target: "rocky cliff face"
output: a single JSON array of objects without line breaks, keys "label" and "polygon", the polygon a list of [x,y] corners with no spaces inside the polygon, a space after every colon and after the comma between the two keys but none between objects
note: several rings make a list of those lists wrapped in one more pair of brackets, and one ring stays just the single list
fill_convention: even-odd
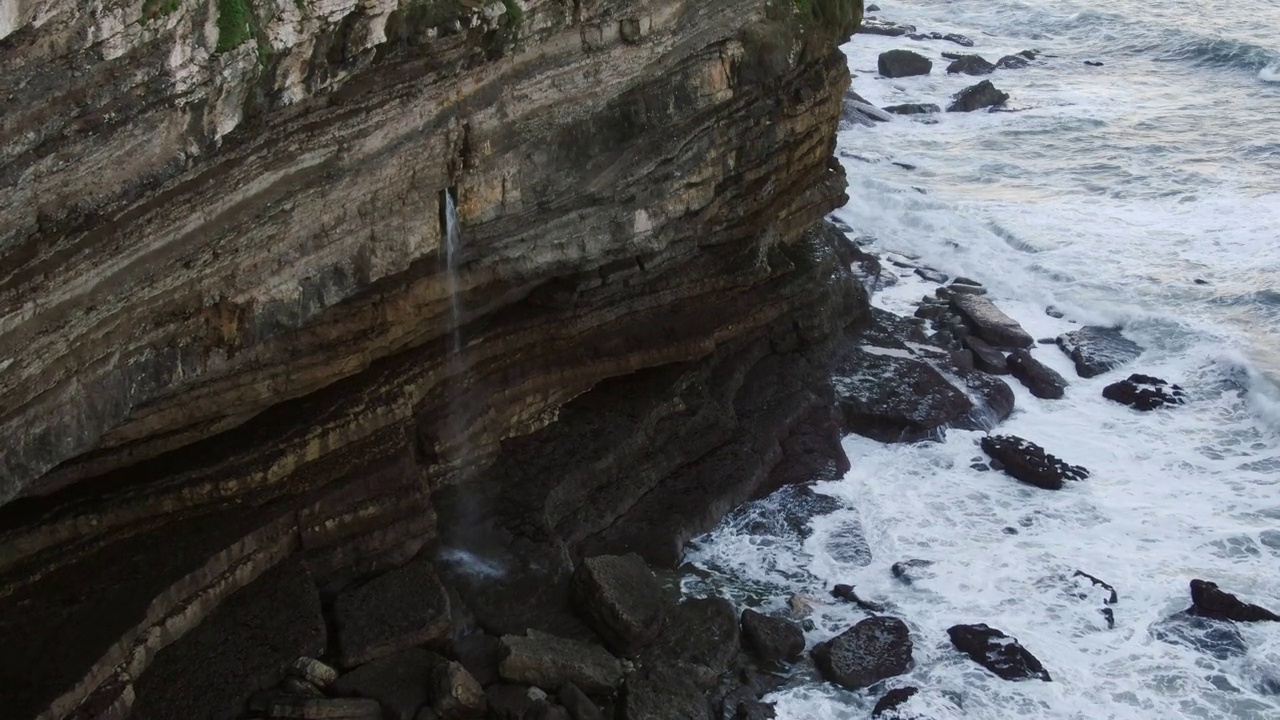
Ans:
[{"label": "rocky cliff face", "polygon": [[[13,0],[0,13],[0,502],[1,683],[15,718],[121,717],[129,713],[153,663],[164,678],[200,637],[192,631],[239,588],[281,577],[329,603],[349,585],[424,552],[504,566],[499,580],[441,561],[452,595],[491,633],[573,624],[555,609],[578,556],[635,549],[652,562],[675,563],[683,542],[755,492],[838,463],[826,376],[832,343],[866,311],[839,239],[814,224],[840,201],[845,179],[830,155],[848,70],[835,47],[860,21],[861,0],[96,0]],[[256,675],[202,704],[240,704]],[[299,630],[298,653],[327,651],[321,633]],[[450,225],[462,237],[452,272],[442,257]],[[500,597],[527,599],[514,611]]]}]

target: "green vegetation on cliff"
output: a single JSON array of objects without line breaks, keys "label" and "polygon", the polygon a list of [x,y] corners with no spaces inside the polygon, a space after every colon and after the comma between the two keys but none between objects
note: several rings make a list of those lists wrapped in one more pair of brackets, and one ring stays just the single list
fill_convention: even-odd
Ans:
[{"label": "green vegetation on cliff", "polygon": [[144,23],[156,18],[172,14],[181,5],[181,0],[144,0],[143,7],[142,16]]},{"label": "green vegetation on cliff", "polygon": [[247,0],[219,0],[218,7],[218,22],[219,36],[215,52],[225,52],[241,45],[254,35],[253,16]]}]

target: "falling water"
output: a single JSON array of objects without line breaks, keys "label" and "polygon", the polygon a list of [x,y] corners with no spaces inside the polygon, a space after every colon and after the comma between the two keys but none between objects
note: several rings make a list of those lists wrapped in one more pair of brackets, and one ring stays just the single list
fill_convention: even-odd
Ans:
[{"label": "falling water", "polygon": [[449,351],[450,371],[461,371],[461,307],[459,293],[458,266],[461,249],[461,234],[457,214],[456,203],[452,190],[443,192],[446,278],[446,287],[449,298],[451,315],[451,338]]}]

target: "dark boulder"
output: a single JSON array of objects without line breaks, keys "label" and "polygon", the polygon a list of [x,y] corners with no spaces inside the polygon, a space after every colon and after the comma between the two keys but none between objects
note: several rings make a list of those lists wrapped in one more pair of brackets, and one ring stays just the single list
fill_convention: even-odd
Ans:
[{"label": "dark boulder", "polygon": [[991,74],[997,67],[981,56],[969,54],[971,55],[964,55],[950,64],[945,71],[949,74],[982,75]]},{"label": "dark boulder", "polygon": [[624,556],[604,555],[584,559],[573,575],[571,585],[573,599],[579,612],[612,650],[625,656],[631,656],[656,638],[663,628],[667,608],[670,603],[656,577],[641,557],[633,553]]},{"label": "dark boulder", "polygon": [[1003,380],[981,372],[971,372],[958,376],[971,396],[977,400],[972,410],[962,419],[955,423],[955,427],[961,429],[989,431],[1008,418],[1013,412],[1016,398],[1012,389]]},{"label": "dark boulder", "polygon": [[456,658],[481,685],[487,686],[499,680],[498,666],[505,652],[505,647],[499,638],[482,632],[477,632],[455,640],[450,645],[451,651],[450,656]]},{"label": "dark boulder", "polygon": [[824,678],[848,689],[859,689],[908,671],[911,665],[913,647],[908,628],[899,618],[880,616],[861,621],[840,635],[817,646],[812,654]]},{"label": "dark boulder", "polygon": [[334,600],[333,611],[339,650],[339,663],[345,667],[351,667],[416,646],[443,643],[451,635],[452,621],[448,596],[428,558],[423,555],[362,585],[344,591]]},{"label": "dark boulder", "polygon": [[926,281],[940,284],[944,283],[949,279],[946,274],[931,268],[923,267],[918,267],[914,269],[915,274]]},{"label": "dark boulder", "polygon": [[872,34],[895,37],[899,37],[916,31],[916,27],[911,25],[902,25],[890,22],[871,19],[866,19],[858,30],[859,33],[868,34]]},{"label": "dark boulder", "polygon": [[870,4],[865,8],[865,12],[878,12],[882,10],[878,5],[874,4]]},{"label": "dark boulder", "polygon": [[996,68],[1003,69],[1022,69],[1028,67],[1030,63],[1027,58],[1017,55],[1009,55],[1001,58],[996,64]]},{"label": "dark boulder", "polygon": [[926,569],[934,564],[933,561],[921,559],[909,559],[894,563],[891,567],[891,574],[898,580],[907,585],[912,585],[915,581],[933,576]]},{"label": "dark boulder", "polygon": [[965,47],[973,47],[975,43],[970,39],[964,35],[953,33],[942,35],[940,39],[955,43]]},{"label": "dark boulder", "polygon": [[[893,119],[892,115],[869,103],[847,98],[843,101],[842,119],[857,120],[861,122],[859,116],[872,123],[877,122],[888,122]],[[867,125],[866,121],[861,124]]]},{"label": "dark boulder", "polygon": [[745,609],[741,616],[742,635],[748,647],[762,659],[770,661],[794,660],[802,655],[805,648],[805,640],[803,632],[800,627],[786,619],[768,616],[751,609]]},{"label": "dark boulder", "polygon": [[331,718],[335,720],[382,720],[383,715],[378,703],[372,699],[338,698],[318,698],[281,695],[267,701],[262,711],[270,718]]},{"label": "dark boulder", "polygon": [[853,586],[846,584],[836,584],[831,591],[831,595],[836,598],[850,602],[871,613],[881,613],[886,611],[885,607],[876,603],[866,600],[860,597]]},{"label": "dark boulder", "polygon": [[1185,403],[1186,395],[1182,388],[1159,378],[1138,374],[1133,374],[1126,379],[1107,386],[1103,391],[1103,397],[1141,411],[1150,411],[1169,405],[1180,405]]},{"label": "dark boulder", "polygon": [[1193,605],[1186,611],[1192,615],[1214,619],[1244,622],[1267,621],[1280,621],[1280,615],[1259,606],[1243,602],[1235,596],[1220,589],[1216,583],[1198,579],[1190,581],[1190,588]]},{"label": "dark boulder", "polygon": [[834,382],[838,404],[847,428],[856,433],[884,442],[912,442],[939,436],[944,428],[968,416],[975,406],[970,399],[927,362],[908,355],[887,354],[874,348],[850,348],[843,352],[838,360]]},{"label": "dark boulder", "polygon": [[1027,49],[1017,53],[1017,55],[1028,60],[1036,60],[1040,53],[1039,51]]},{"label": "dark boulder", "polygon": [[1045,489],[1057,490],[1062,488],[1065,480],[1082,480],[1090,475],[1084,467],[1070,465],[1048,453],[1038,445],[1014,436],[988,436],[981,439],[981,448],[1000,465],[1005,473],[1025,483]]},{"label": "dark boulder", "polygon": [[650,673],[634,673],[628,677],[622,692],[622,710],[619,720],[707,720],[710,713],[710,704],[703,689],[678,669],[662,667]]},{"label": "dark boulder", "polygon": [[484,690],[480,683],[458,662],[447,661],[437,664],[433,669],[429,686],[431,707],[442,720],[465,720],[484,716],[487,704]]},{"label": "dark boulder", "polygon": [[1173,615],[1152,625],[1150,631],[1152,637],[1163,642],[1179,645],[1196,650],[1219,660],[1225,660],[1246,655],[1248,650],[1246,642],[1234,623],[1198,616],[1185,611]]},{"label": "dark boulder", "polygon": [[1006,374],[1010,373],[1009,364],[1003,352],[995,348],[980,338],[972,335],[964,339],[963,345],[973,353],[975,369],[992,374]]},{"label": "dark boulder", "polygon": [[1137,358],[1144,351],[1141,346],[1123,336],[1118,328],[1087,326],[1080,329],[1058,336],[1057,343],[1062,350],[1069,355],[1075,364],[1077,372],[1081,377],[1090,378],[1112,370]]},{"label": "dark boulder", "polygon": [[884,107],[884,111],[892,114],[903,115],[927,114],[940,113],[941,109],[938,105],[929,103],[910,103]]},{"label": "dark boulder", "polygon": [[331,691],[336,695],[370,698],[381,704],[388,720],[413,720],[418,710],[430,701],[428,688],[437,666],[448,664],[443,657],[422,649],[414,648],[369,662],[338,678],[331,687]]},{"label": "dark boulder", "polygon": [[953,293],[950,298],[951,306],[975,335],[995,347],[1012,349],[1030,347],[1034,346],[1034,340],[1018,323],[1003,312],[990,300],[983,296],[963,293]]},{"label": "dark boulder", "polygon": [[1104,63],[1100,61],[1084,61],[1085,65],[1093,67],[1100,67],[1104,66]]},{"label": "dark boulder", "polygon": [[1038,659],[1011,637],[984,624],[970,625],[957,625],[947,629],[953,646],[1004,680],[1020,680],[1037,679],[1050,682],[1050,676]]},{"label": "dark boulder", "polygon": [[550,720],[557,717],[564,717],[553,712],[553,706],[545,698],[541,692],[535,692],[526,686],[511,684],[496,684],[485,689],[485,699],[488,710],[487,717],[497,720]]},{"label": "dark boulder", "polygon": [[997,89],[988,79],[976,85],[967,88],[956,94],[953,99],[953,103],[947,108],[947,112],[969,112],[1002,105],[1007,102],[1010,96],[1006,93]]},{"label": "dark boulder", "polygon": [[1059,399],[1063,397],[1068,383],[1060,374],[1037,360],[1026,349],[1018,349],[1008,356],[1008,371],[1038,398],[1047,399]]},{"label": "dark boulder", "polygon": [[879,699],[873,709],[872,718],[885,718],[885,720],[894,720],[900,716],[898,709],[907,702],[919,692],[918,688],[909,686],[891,690]]},{"label": "dark boulder", "polygon": [[[641,665],[650,668],[680,668],[683,675],[703,689],[709,689],[715,685],[717,678],[729,668],[738,656],[740,647],[739,617],[732,603],[720,596],[686,600],[670,610],[667,627],[655,642],[643,651],[640,657]],[[591,692],[590,688],[583,686],[584,690]]]},{"label": "dark boulder", "polygon": [[620,682],[623,674],[621,663],[603,647],[530,630],[527,636],[504,635],[502,641],[508,652],[498,667],[500,676],[507,681],[532,685],[554,691],[570,681],[588,693],[608,695]]},{"label": "dark boulder", "polygon": [[603,713],[590,698],[572,683],[567,683],[558,690],[557,698],[562,706],[566,708],[573,720],[603,720]]},{"label": "dark boulder", "polygon": [[922,55],[909,50],[895,49],[880,54],[878,60],[878,70],[881,75],[888,78],[897,78],[930,74],[932,67],[932,61]]}]

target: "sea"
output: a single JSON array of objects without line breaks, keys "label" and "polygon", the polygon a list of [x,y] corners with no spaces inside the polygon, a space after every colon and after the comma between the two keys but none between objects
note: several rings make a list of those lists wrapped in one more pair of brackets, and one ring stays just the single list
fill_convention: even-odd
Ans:
[{"label": "sea", "polygon": [[[1168,620],[1190,605],[1189,580],[1206,578],[1246,600],[1280,611],[1280,117],[1280,3],[1273,0],[1110,0],[882,0],[872,17],[973,39],[971,49],[949,42],[858,34],[844,47],[856,92],[879,107],[909,102],[947,105],[954,93],[985,78],[1012,96],[1003,112],[948,113],[843,127],[836,150],[848,174],[850,202],[834,214],[872,252],[900,257],[985,284],[993,301],[1039,339],[1087,325],[1117,326],[1146,349],[1135,362],[1096,378],[1080,379],[1066,355],[1054,345],[1037,345],[1033,355],[1071,380],[1063,400],[1038,400],[1010,377],[1018,408],[1001,427],[1093,473],[1057,493],[1020,484],[1003,473],[973,469],[982,432],[948,430],[941,440],[887,445],[854,435],[843,440],[853,468],[841,478],[815,485],[817,500],[790,491],[752,502],[690,545],[686,592],[722,595],[773,614],[789,615],[791,597],[813,606],[805,619],[810,648],[868,615],[828,593],[843,582],[909,625],[915,652],[910,672],[856,692],[825,683],[800,662],[786,687],[770,696],[780,719],[866,719],[888,689],[913,686],[921,691],[903,709],[928,720],[1280,719],[1280,622],[1230,625],[1206,635]],[[1052,674],[1052,682],[1001,680],[952,648],[946,630],[959,623],[985,623],[1017,638]],[[1187,405],[1142,413],[1103,399],[1101,389],[1134,371],[1162,377],[1187,389]],[[984,78],[947,74],[942,52],[973,52],[991,61],[1030,48],[1044,53],[1026,69],[1001,69]],[[886,263],[901,278],[875,293],[872,304],[907,316],[934,285]],[[917,51],[935,62],[928,76],[884,80],[877,75],[877,55],[894,47]],[[1114,586],[1119,602],[1106,606],[1107,592],[1075,572],[1082,571]],[[893,575],[893,564],[915,559],[909,584]],[[798,503],[819,509],[802,527],[784,520],[805,510]]]}]

